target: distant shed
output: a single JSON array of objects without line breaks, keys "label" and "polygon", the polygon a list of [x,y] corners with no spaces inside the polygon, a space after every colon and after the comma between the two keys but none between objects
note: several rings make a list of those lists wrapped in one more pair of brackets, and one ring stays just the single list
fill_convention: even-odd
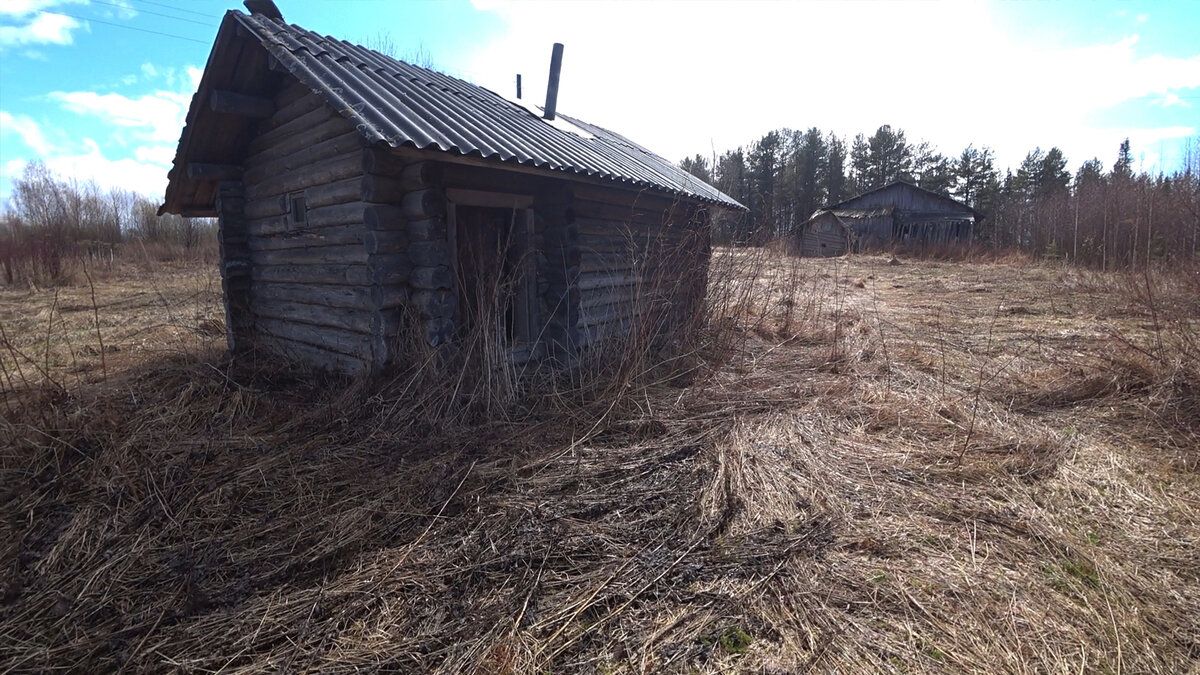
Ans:
[{"label": "distant shed", "polygon": [[468,334],[486,333],[514,361],[546,357],[567,361],[597,340],[622,335],[640,324],[681,322],[703,297],[711,217],[722,209],[745,210],[736,201],[633,142],[605,129],[505,98],[483,88],[285,23],[271,3],[253,2],[250,16],[234,10],[224,16],[179,143],[161,212],[218,217],[228,342],[232,351],[267,350],[323,368],[348,373],[377,370],[396,359],[400,336],[416,333],[431,345],[451,343]]},{"label": "distant shed", "polygon": [[975,225],[983,216],[968,206],[945,196],[902,181],[897,181],[890,184],[827,207],[814,214],[814,218],[826,213],[832,214],[852,232],[854,250],[888,248],[900,244],[921,246],[951,243],[969,243],[972,239]]},{"label": "distant shed", "polygon": [[851,252],[853,239],[850,230],[832,211],[819,211],[799,228],[796,244],[799,254],[803,257],[837,257]]}]

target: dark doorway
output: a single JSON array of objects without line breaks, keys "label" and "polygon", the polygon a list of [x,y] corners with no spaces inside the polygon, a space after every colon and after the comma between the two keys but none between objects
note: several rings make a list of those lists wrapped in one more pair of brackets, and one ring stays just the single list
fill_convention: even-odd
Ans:
[{"label": "dark doorway", "polygon": [[459,317],[456,323],[460,339],[482,330],[488,337],[508,346],[527,341],[530,308],[526,298],[529,243],[526,228],[527,210],[522,209],[455,205],[454,230]]}]

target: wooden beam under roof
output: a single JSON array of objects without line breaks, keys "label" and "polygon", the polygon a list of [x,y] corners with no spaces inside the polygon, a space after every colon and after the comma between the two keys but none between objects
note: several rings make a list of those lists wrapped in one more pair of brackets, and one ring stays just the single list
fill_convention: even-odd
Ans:
[{"label": "wooden beam under roof", "polygon": [[275,110],[274,102],[268,98],[253,96],[214,88],[210,95],[210,107],[215,112],[242,116],[259,119],[269,117]]},{"label": "wooden beam under roof", "polygon": [[189,179],[198,180],[217,181],[239,179],[242,175],[242,168],[237,165],[192,162],[187,164],[187,174]]}]

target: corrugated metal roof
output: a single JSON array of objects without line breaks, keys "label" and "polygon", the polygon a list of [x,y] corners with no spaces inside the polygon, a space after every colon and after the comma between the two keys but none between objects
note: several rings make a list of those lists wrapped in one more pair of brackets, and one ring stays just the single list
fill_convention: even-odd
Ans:
[{"label": "corrugated metal roof", "polygon": [[895,207],[885,207],[881,208],[856,209],[836,208],[827,210],[833,213],[840,219],[856,219],[882,217],[893,215]]},{"label": "corrugated metal roof", "polygon": [[977,221],[982,220],[983,216],[974,209],[949,197],[923,188],[903,180],[896,180],[881,187],[861,193],[841,202],[827,206],[825,210],[831,210],[840,214],[854,210],[862,212],[866,212],[873,209],[856,208],[856,205],[869,196],[896,188],[924,195],[929,198],[961,211],[971,213]]},{"label": "corrugated metal roof", "polygon": [[[231,20],[249,31],[281,65],[354,124],[369,142],[388,146],[435,150],[599,178],[744,210],[741,204],[661,157],[619,135],[571,117],[560,116],[593,135],[591,139],[555,127],[525,107],[476,85],[379,54],[374,51],[260,15],[229,11],[220,32],[230,29]],[[189,130],[185,128],[172,178],[185,173],[179,168],[189,142]],[[167,206],[173,205],[169,186]],[[194,109],[189,115],[189,127],[193,121]]]}]

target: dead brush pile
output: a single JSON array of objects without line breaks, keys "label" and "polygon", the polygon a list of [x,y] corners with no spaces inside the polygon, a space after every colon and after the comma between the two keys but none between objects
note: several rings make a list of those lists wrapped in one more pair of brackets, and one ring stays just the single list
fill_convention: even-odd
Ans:
[{"label": "dead brush pile", "polygon": [[[1143,348],[1142,311],[1108,331],[1095,318],[1114,314],[1126,295],[1056,268],[908,263],[892,267],[875,258],[812,262],[749,250],[720,252],[714,262],[708,339],[688,361],[690,378],[647,376],[621,391],[533,389],[510,406],[502,422],[426,413],[406,382],[370,386],[230,366],[209,353],[152,361],[99,385],[80,386],[6,413],[0,469],[4,586],[0,615],[0,670],[223,672],[387,669],[408,672],[1016,672],[1039,671],[1186,672],[1200,661],[1200,477],[1177,462],[1187,427],[1147,426],[1162,399],[1157,370],[1147,386],[1092,385],[1119,335]],[[1048,299],[1045,282],[1078,290]]]}]

